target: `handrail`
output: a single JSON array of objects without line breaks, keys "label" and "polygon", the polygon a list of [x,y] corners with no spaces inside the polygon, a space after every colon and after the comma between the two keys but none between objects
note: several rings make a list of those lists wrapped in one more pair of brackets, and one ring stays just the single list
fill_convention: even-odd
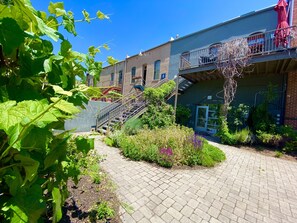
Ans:
[{"label": "handrail", "polygon": [[[109,122],[116,117],[119,116],[120,113],[123,113],[127,111],[126,107],[131,106],[133,102],[137,101],[144,102],[144,99],[139,100],[142,96],[143,98],[143,92],[142,92],[133,97],[130,96],[134,94],[129,94],[128,97],[126,95],[124,99],[128,99],[126,100],[121,99],[118,105],[114,102],[110,105],[108,107],[109,109],[107,110],[106,108],[102,109],[100,113],[97,118],[97,124],[96,122],[97,128]],[[151,87],[157,87],[164,83],[168,81],[167,79],[163,79]],[[103,110],[104,112],[104,113],[102,112]]]},{"label": "handrail", "polygon": [[[297,46],[292,43],[293,38],[296,38],[297,26],[293,26],[285,28],[265,32],[258,32],[258,33],[240,38],[239,37],[229,41],[233,41],[237,39],[246,39],[249,47],[250,52],[250,56],[256,56],[267,55],[276,52],[280,50],[289,49]],[[199,49],[193,50],[186,54],[182,54],[180,57],[180,61],[179,70],[185,70],[197,67],[213,64],[217,62],[219,48],[225,43],[220,43],[222,44],[211,45],[208,47],[201,48]],[[285,39],[280,39],[275,36],[276,31],[280,33],[284,33],[288,34]]]}]

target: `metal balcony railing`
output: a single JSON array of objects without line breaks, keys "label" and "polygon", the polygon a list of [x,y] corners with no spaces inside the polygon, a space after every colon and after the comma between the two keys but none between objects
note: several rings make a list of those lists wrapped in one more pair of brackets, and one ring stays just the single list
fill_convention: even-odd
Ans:
[{"label": "metal balcony railing", "polygon": [[[293,39],[297,37],[297,30],[296,26],[292,26],[285,29],[279,29],[278,31],[282,33],[290,33],[283,42],[278,41],[275,36],[275,30],[270,31],[266,32],[259,32],[255,34],[245,37],[241,37],[240,39],[244,38],[247,42],[249,49],[250,56],[254,57],[259,56],[271,54],[276,52],[280,50],[295,48],[297,44],[297,39],[295,39],[296,43],[293,45]],[[218,44],[184,53],[180,57],[180,70],[184,70],[192,68],[204,66],[208,65],[213,64],[217,61],[217,56],[221,47],[223,43]],[[286,44],[281,44],[284,42]],[[279,44],[275,43],[279,42]]]}]

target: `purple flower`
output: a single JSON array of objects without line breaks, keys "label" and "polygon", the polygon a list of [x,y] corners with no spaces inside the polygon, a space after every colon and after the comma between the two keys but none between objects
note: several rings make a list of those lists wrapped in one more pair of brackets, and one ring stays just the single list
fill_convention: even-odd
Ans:
[{"label": "purple flower", "polygon": [[192,135],[194,136],[191,136],[189,140],[192,144],[195,150],[196,149],[201,149],[201,148],[203,144],[203,142],[200,137],[196,134]]},{"label": "purple flower", "polygon": [[172,156],[173,154],[173,152],[171,148],[161,148],[160,150],[160,154],[168,156]]}]

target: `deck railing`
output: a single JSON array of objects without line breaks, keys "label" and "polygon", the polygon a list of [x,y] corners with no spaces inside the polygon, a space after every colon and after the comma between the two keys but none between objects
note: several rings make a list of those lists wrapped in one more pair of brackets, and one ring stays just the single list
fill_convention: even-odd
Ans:
[{"label": "deck railing", "polygon": [[[285,39],[286,40],[281,42],[276,39],[275,34],[276,29],[271,31],[265,32],[259,32],[255,34],[245,37],[240,37],[246,39],[250,50],[250,56],[254,57],[258,56],[271,54],[276,52],[280,50],[290,49],[291,48],[296,47],[297,39],[297,30],[296,26],[292,26],[287,28],[277,30],[281,33],[290,33]],[[180,57],[180,70],[184,70],[192,68],[204,66],[208,65],[213,64],[217,61],[217,56],[220,49],[223,43],[219,44],[215,44],[208,47],[203,48],[183,53]],[[295,44],[292,43],[294,39]]]}]

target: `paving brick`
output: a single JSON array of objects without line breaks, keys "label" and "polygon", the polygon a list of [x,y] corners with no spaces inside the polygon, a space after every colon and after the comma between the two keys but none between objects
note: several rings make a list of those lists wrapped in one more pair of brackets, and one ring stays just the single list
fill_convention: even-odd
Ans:
[{"label": "paving brick", "polygon": [[178,211],[171,207],[167,210],[167,211],[172,217],[178,220],[180,220],[181,219],[183,215],[179,212]]},{"label": "paving brick", "polygon": [[168,208],[175,202],[174,200],[170,198],[167,198],[161,203]]},{"label": "paving brick", "polygon": [[297,218],[297,163],[265,156],[253,152],[219,144],[210,143],[221,148],[226,154],[227,160],[214,168],[206,169],[194,169],[179,170],[162,168],[142,162],[129,161],[121,156],[118,149],[107,147],[101,142],[96,140],[96,148],[101,155],[106,154],[106,159],[101,163],[101,167],[110,175],[117,187],[116,191],[121,201],[133,207],[134,211],[130,215],[130,211],[121,208],[121,218],[124,223],[130,223],[139,222],[143,223],[152,222],[192,222],[196,223],[205,222],[243,222],[266,222],[270,223],[277,222],[284,222],[295,223]]},{"label": "paving brick", "polygon": [[182,214],[187,217],[189,218],[192,214],[194,210],[194,209],[188,206],[183,206],[185,207],[181,210],[181,214]]}]

